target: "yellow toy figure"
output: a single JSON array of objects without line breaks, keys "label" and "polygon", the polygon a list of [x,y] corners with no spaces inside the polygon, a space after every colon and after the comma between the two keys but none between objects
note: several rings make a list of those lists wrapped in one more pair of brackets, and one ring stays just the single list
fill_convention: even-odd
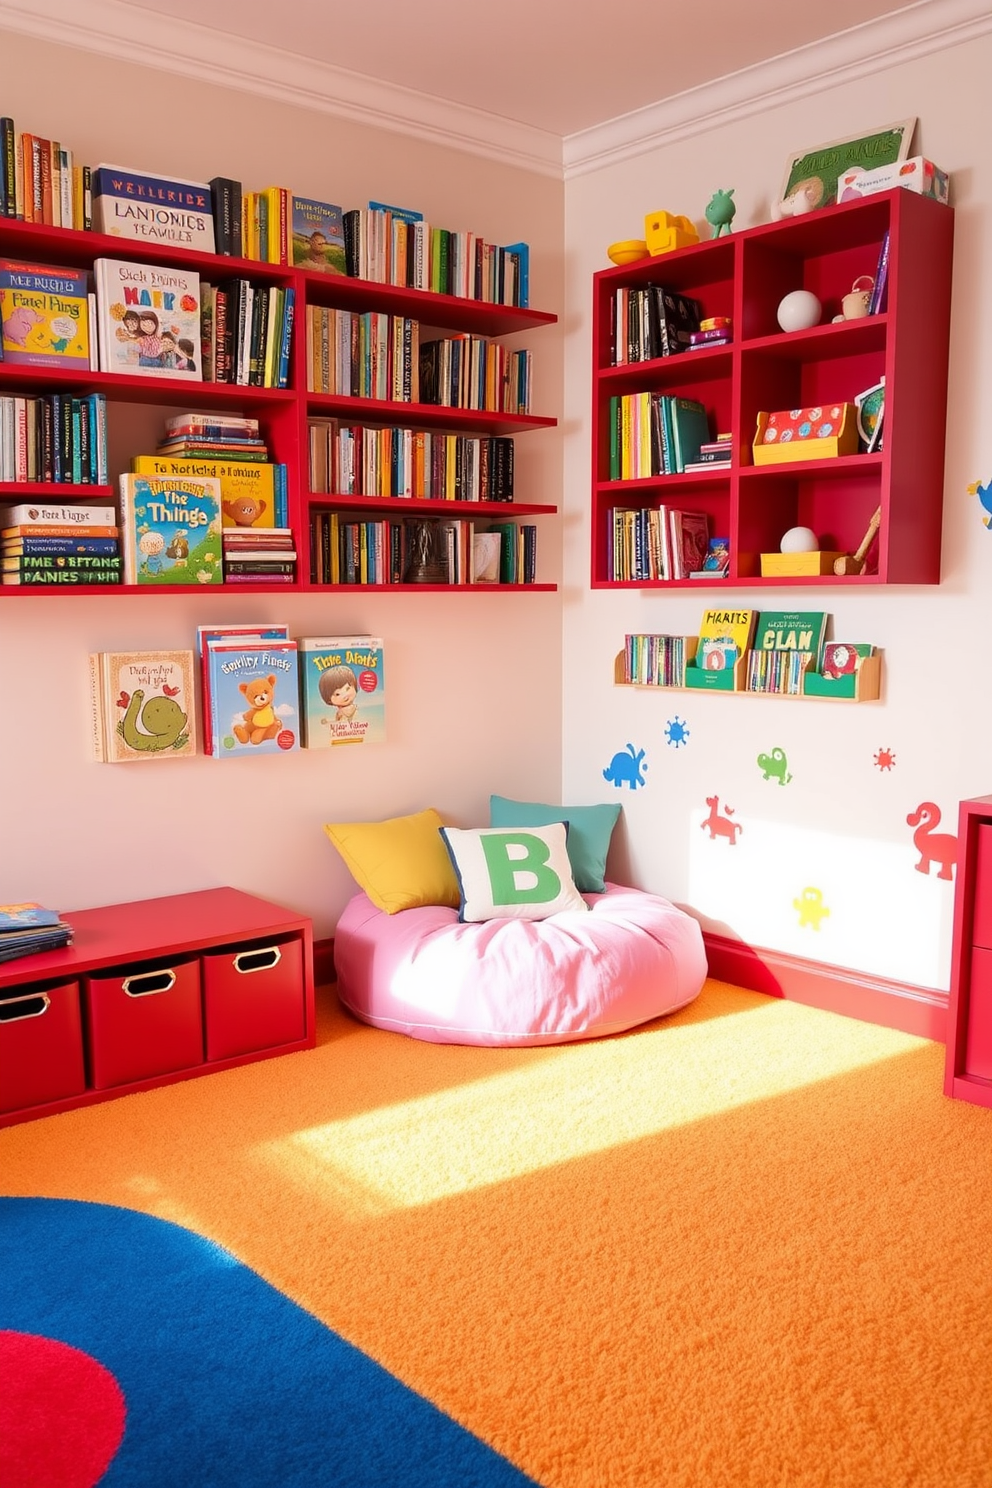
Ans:
[{"label": "yellow toy figure", "polygon": [[700,240],[699,235],[693,223],[684,216],[676,216],[665,211],[660,211],[649,215],[645,219],[645,238],[650,256],[657,256],[681,247],[697,244]]}]

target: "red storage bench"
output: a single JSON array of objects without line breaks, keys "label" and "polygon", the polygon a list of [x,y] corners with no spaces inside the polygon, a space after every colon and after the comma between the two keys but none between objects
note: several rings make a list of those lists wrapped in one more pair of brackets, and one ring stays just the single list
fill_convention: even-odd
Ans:
[{"label": "red storage bench", "polygon": [[298,938],[262,941],[208,950],[202,956],[203,991],[207,1061],[219,1060],[299,1042],[306,1037],[305,983],[302,940]]},{"label": "red storage bench", "polygon": [[65,982],[43,982],[7,990],[0,994],[0,1112],[7,1112],[79,1095],[85,1090],[85,1079],[79,985],[77,980]]},{"label": "red storage bench", "polygon": [[131,967],[92,972],[85,979],[85,1009],[91,1087],[98,1090],[190,1068],[203,1063],[203,1031],[199,959],[141,962]]}]

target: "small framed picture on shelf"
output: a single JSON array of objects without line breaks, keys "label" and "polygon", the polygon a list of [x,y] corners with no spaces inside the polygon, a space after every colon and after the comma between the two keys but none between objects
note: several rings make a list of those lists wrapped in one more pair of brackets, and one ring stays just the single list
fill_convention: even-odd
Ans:
[{"label": "small framed picture on shelf", "polygon": [[794,217],[836,202],[838,177],[852,167],[873,167],[904,161],[909,155],[917,120],[913,117],[869,133],[850,136],[790,154],[774,215],[779,218]]}]

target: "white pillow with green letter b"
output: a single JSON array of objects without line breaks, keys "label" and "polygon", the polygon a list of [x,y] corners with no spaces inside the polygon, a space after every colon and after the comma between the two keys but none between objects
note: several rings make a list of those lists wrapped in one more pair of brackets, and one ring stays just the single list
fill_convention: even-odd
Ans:
[{"label": "white pillow with green letter b", "polygon": [[567,824],[560,822],[538,827],[462,829],[446,827],[439,828],[457,876],[461,894],[459,919],[468,923],[501,918],[540,920],[567,911],[588,912],[588,906],[575,886],[567,851]]}]

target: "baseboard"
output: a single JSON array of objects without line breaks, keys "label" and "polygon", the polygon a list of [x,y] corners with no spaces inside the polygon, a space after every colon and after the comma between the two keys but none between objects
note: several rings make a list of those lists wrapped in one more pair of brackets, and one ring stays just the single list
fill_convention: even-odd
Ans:
[{"label": "baseboard", "polygon": [[922,988],[750,945],[703,931],[711,976],[718,980],[945,1043],[949,993]]},{"label": "baseboard", "polygon": [[333,956],[333,936],[326,939],[315,941],[313,949],[314,963],[314,978],[316,987],[332,983],[335,979]]}]

